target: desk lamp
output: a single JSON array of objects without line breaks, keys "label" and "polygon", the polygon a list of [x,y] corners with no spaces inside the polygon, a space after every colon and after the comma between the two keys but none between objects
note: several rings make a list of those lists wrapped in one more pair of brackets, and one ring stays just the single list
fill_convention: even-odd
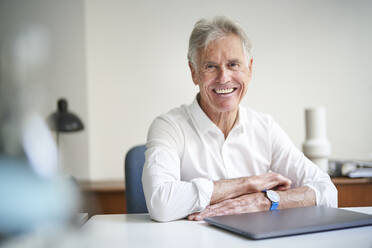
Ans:
[{"label": "desk lamp", "polygon": [[[56,140],[58,152],[59,154],[59,134],[60,132],[67,133],[80,131],[84,129],[84,126],[82,122],[78,116],[68,111],[68,103],[66,99],[62,98],[58,100],[57,105],[57,111],[51,115],[51,121],[52,127],[56,132]],[[58,164],[60,168],[60,162],[58,158]]]},{"label": "desk lamp", "polygon": [[79,131],[84,129],[84,126],[82,122],[78,116],[68,111],[68,103],[66,99],[62,98],[58,100],[57,105],[57,112],[53,113],[51,117],[52,119],[52,123],[56,132],[57,140],[57,144],[58,146],[59,138],[59,132],[74,132]]}]

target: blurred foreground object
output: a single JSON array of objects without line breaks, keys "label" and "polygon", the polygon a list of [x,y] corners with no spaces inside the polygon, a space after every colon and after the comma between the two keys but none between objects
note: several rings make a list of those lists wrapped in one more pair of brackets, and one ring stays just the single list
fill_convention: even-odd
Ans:
[{"label": "blurred foreground object", "polygon": [[[39,230],[58,230],[69,225],[77,213],[80,206],[78,190],[72,181],[61,177],[57,169],[57,154],[56,145],[48,128],[43,118],[34,110],[24,107],[20,101],[19,93],[15,90],[12,98],[7,98],[8,101],[4,102],[4,98],[0,99],[0,210],[0,239],[8,239],[33,233]],[[13,85],[3,84],[1,88],[11,91]]]},{"label": "blurred foreground object", "polygon": [[[71,222],[77,213],[79,205],[79,194],[72,181],[61,177],[58,170],[57,163],[58,156],[56,143],[45,121],[45,106],[50,93],[45,75],[49,72],[47,66],[50,61],[51,34],[46,25],[27,23],[21,28],[4,32],[0,44],[0,197],[0,245],[37,233],[44,237],[48,236],[51,231],[60,233],[62,229],[70,227]],[[56,247],[51,241],[47,247]],[[29,245],[22,245],[21,247],[32,247]]]},{"label": "blurred foreground object", "polygon": [[67,224],[77,212],[78,208],[78,193],[70,180],[63,180],[57,177],[50,179],[42,177],[34,172],[25,160],[10,157],[0,156],[0,197],[1,201],[0,208],[0,233],[2,237],[12,236],[29,232],[41,228],[56,228]]},{"label": "blurred foreground object", "polygon": [[316,108],[310,108],[305,110],[306,137],[306,139],[303,145],[303,151],[306,157],[307,157],[313,162],[321,168],[324,172],[328,173],[328,158],[331,152],[331,146],[326,136],[326,111],[324,107],[318,107]]},{"label": "blurred foreground object", "polygon": [[71,180],[62,179],[57,170],[57,150],[55,142],[41,112],[43,100],[47,94],[42,84],[43,65],[47,62],[48,53],[48,33],[43,28],[31,27],[24,32],[21,32],[15,36],[15,40],[10,39],[1,44],[0,49],[1,60],[0,67],[0,196],[0,242],[18,237],[41,230],[56,230],[69,224],[72,218],[76,216],[79,205],[79,195]]}]

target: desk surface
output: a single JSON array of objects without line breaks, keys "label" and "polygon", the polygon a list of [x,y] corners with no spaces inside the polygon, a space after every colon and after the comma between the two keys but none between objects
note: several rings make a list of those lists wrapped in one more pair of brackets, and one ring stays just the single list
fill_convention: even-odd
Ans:
[{"label": "desk surface", "polygon": [[[158,248],[170,247],[183,248],[202,247],[227,248],[232,247],[236,248],[241,247],[273,247],[277,248],[286,247],[372,247],[372,226],[354,228],[286,237],[255,241],[240,236],[209,225],[203,221],[196,222],[184,220],[175,221],[166,223],[158,223],[151,220],[148,214],[127,214],[123,215],[97,215],[92,217],[83,228],[92,229],[97,236],[96,247],[145,247]],[[360,208],[347,208],[345,209],[364,213],[372,214],[372,207],[364,207]]]}]

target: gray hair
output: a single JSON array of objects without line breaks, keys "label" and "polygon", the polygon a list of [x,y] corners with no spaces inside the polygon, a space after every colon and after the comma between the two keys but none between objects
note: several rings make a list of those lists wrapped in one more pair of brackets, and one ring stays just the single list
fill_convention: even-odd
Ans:
[{"label": "gray hair", "polygon": [[252,46],[250,41],[243,29],[239,24],[224,16],[217,16],[210,19],[201,19],[195,23],[194,28],[190,36],[189,43],[188,56],[187,54],[188,60],[196,69],[197,65],[196,62],[197,54],[198,50],[206,48],[210,42],[226,36],[230,34],[234,34],[238,36],[242,41],[243,49],[247,57],[248,61],[251,55],[251,50]]}]

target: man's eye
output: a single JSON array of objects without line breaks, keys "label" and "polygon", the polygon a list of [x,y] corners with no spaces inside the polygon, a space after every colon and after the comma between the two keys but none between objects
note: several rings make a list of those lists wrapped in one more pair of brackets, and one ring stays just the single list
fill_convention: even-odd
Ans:
[{"label": "man's eye", "polygon": [[205,66],[205,71],[208,72],[212,72],[216,71],[217,67],[217,66],[212,64],[208,64],[206,65]]},{"label": "man's eye", "polygon": [[238,67],[240,65],[237,63],[232,63],[231,62],[230,67]]}]

